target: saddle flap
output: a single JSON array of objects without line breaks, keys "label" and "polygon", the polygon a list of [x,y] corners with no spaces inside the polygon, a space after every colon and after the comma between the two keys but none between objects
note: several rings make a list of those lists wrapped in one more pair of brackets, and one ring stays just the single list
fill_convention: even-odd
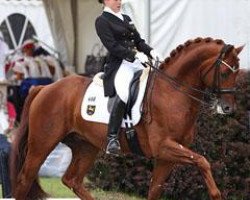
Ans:
[{"label": "saddle flap", "polygon": [[[102,79],[99,77],[103,76],[103,72],[96,74],[94,78],[93,77],[93,82],[89,85],[84,95],[81,107],[81,114],[84,120],[101,123],[108,124],[109,120],[109,111],[108,111],[112,105],[112,97],[109,101],[109,98],[104,96],[104,92],[103,83]],[[135,102],[132,107],[131,115],[128,119],[123,119],[122,126],[122,127],[126,127],[125,123],[131,123],[134,125],[138,124],[141,118],[141,106],[145,92],[148,75],[148,69],[147,71],[143,70],[143,72],[138,83],[139,87],[140,88],[136,99]]]}]

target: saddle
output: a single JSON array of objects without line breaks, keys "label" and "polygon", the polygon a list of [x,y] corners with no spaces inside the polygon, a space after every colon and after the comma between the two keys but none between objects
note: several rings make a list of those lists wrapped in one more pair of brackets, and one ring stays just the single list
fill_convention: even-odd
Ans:
[{"label": "saddle", "polygon": [[[143,70],[139,70],[134,74],[133,78],[130,83],[129,88],[130,93],[129,91],[128,103],[127,101],[125,116],[126,114],[132,118],[132,109],[138,97],[139,90],[140,78],[143,72]],[[95,77],[93,81],[99,85],[102,85],[101,81],[103,80],[104,74],[105,73],[99,73],[99,75]],[[108,101],[108,107],[107,107],[110,114],[114,102],[112,97],[110,97]]]},{"label": "saddle", "polygon": [[[139,148],[139,143],[137,139],[136,133],[133,127],[138,124],[141,118],[142,107],[142,103],[144,96],[148,79],[149,69],[146,69],[136,72],[130,84],[130,91],[128,101],[126,107],[126,113],[121,126],[126,129],[126,136],[129,145],[132,152],[141,155],[143,155],[141,150]],[[87,121],[97,122],[107,124],[109,123],[109,117],[110,113],[113,103],[113,99],[104,96],[104,91],[102,78],[104,73],[100,72],[100,73],[96,74],[92,82],[88,87],[84,96],[81,108],[81,113],[83,118]]]}]

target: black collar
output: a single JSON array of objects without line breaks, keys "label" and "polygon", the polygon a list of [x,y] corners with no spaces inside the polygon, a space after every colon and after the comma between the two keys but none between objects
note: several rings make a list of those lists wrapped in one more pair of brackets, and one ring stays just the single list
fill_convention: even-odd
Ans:
[{"label": "black collar", "polygon": [[108,12],[103,11],[105,12],[102,13],[102,17],[103,16],[109,20],[115,22],[116,22],[120,24],[126,25],[129,24],[129,23],[125,16],[123,14],[124,20],[125,21],[122,20],[118,17]]}]

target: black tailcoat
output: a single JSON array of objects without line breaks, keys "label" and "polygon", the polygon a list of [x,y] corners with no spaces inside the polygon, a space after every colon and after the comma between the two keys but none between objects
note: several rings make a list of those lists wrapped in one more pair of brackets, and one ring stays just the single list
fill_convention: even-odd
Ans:
[{"label": "black tailcoat", "polygon": [[153,49],[148,45],[145,42],[140,36],[140,35],[136,29],[129,16],[123,14],[124,21],[112,14],[107,12],[103,12],[102,15],[97,18],[95,24],[97,33],[103,44],[107,49],[109,53],[108,57],[107,62],[104,69],[105,74],[104,77],[104,92],[105,96],[113,97],[116,93],[114,85],[114,79],[117,72],[123,60],[124,59],[132,63],[135,59],[135,55],[137,51],[140,51],[151,57],[149,52]]}]

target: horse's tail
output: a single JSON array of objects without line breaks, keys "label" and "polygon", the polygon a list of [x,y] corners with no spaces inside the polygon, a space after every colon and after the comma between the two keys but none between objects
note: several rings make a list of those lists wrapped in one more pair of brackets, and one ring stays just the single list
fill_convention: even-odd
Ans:
[{"label": "horse's tail", "polygon": [[[22,113],[21,120],[19,127],[15,130],[14,135],[14,140],[12,143],[10,157],[10,175],[12,191],[12,196],[16,197],[15,196],[15,190],[17,183],[18,174],[21,170],[23,166],[24,162],[27,152],[27,144],[28,134],[29,126],[28,128],[29,118],[29,112],[31,103],[44,86],[38,86],[31,89],[25,101],[25,102]],[[42,189],[40,186],[38,182],[38,177],[36,177],[33,183],[27,196],[27,199],[43,199],[48,196],[47,195]]]}]

